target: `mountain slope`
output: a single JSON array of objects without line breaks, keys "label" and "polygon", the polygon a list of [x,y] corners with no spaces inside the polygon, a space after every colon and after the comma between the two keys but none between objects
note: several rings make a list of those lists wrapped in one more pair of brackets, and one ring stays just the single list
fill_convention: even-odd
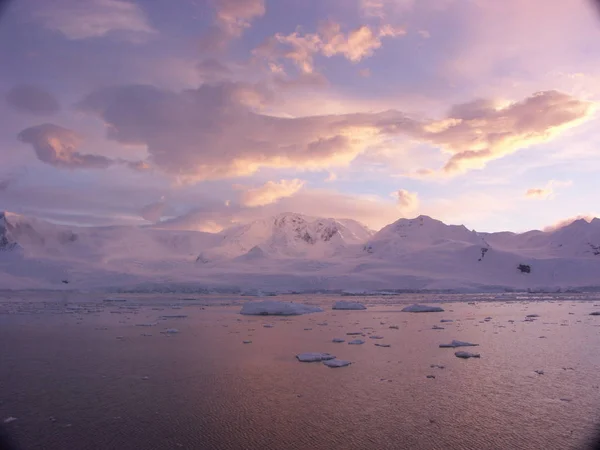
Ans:
[{"label": "mountain slope", "polygon": [[318,218],[289,213],[232,227],[219,233],[210,233],[146,227],[69,227],[10,213],[0,213],[0,286],[12,289],[37,288],[75,288],[80,289],[147,286],[175,289],[203,286],[224,289],[255,289],[283,291],[362,289],[432,289],[485,290],[600,287],[600,220],[578,221],[551,232],[535,231],[524,233],[477,233],[462,226],[449,225],[425,216],[397,221],[374,234],[356,221]]}]

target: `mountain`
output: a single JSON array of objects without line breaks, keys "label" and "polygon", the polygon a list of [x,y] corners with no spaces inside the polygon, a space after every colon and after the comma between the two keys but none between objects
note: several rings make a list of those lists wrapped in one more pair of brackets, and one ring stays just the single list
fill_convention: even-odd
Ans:
[{"label": "mountain", "polygon": [[311,217],[293,213],[284,213],[276,216],[233,227],[220,233],[222,237],[221,243],[201,255],[200,259],[205,260],[235,258],[246,255],[250,258],[264,256],[283,257],[324,258],[333,256],[342,252],[349,247],[361,245],[372,235],[371,231],[356,221],[348,219],[341,220]]},{"label": "mountain", "polygon": [[105,289],[109,288],[170,290],[208,288],[229,291],[258,289],[270,291],[451,289],[463,291],[494,291],[508,289],[600,288],[600,220],[580,220],[552,231],[478,233],[463,226],[450,225],[426,216],[399,220],[374,233],[356,221],[312,217],[289,213],[234,226],[218,233],[144,227],[77,227],[55,224],[22,215],[6,212],[0,214],[0,286],[9,289]]}]

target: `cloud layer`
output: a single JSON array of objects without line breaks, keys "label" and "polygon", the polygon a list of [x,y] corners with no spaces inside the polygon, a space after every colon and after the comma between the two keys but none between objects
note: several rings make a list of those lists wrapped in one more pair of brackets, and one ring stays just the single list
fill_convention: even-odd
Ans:
[{"label": "cloud layer", "polygon": [[38,86],[32,85],[22,84],[14,87],[8,91],[5,98],[7,103],[16,111],[38,115],[49,115],[58,112],[60,108],[58,100],[49,92]]}]

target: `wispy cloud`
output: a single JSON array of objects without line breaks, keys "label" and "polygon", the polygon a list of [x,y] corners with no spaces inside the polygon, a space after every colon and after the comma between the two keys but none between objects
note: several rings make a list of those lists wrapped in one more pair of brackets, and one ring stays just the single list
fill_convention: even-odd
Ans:
[{"label": "wispy cloud", "polygon": [[35,6],[34,16],[43,23],[46,28],[60,32],[69,39],[77,40],[102,37],[111,33],[120,32],[123,39],[135,42],[143,41],[156,32],[149,22],[145,14],[138,4],[123,0],[55,0],[51,1],[39,0],[31,0]]},{"label": "wispy cloud", "polygon": [[269,181],[260,187],[250,188],[240,187],[243,191],[240,197],[240,203],[245,206],[250,207],[262,206],[274,203],[283,198],[291,196],[295,194],[305,185],[305,181],[298,179],[287,180],[283,179],[279,181]]}]

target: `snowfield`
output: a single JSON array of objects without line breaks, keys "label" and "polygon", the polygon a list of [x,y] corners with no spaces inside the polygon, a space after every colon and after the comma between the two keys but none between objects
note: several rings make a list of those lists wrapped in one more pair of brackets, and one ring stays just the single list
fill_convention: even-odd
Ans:
[{"label": "snowfield", "polygon": [[491,292],[531,290],[535,291],[600,290],[600,220],[578,220],[554,231],[479,233],[463,226],[449,225],[425,216],[399,220],[374,233],[356,221],[309,217],[298,214],[288,213],[227,229],[219,233],[189,231],[190,225],[170,221],[151,226],[78,227],[55,224],[13,213],[0,213],[0,285],[5,289],[103,289],[145,291],[213,291],[260,295],[326,291],[368,294],[418,291]]}]

